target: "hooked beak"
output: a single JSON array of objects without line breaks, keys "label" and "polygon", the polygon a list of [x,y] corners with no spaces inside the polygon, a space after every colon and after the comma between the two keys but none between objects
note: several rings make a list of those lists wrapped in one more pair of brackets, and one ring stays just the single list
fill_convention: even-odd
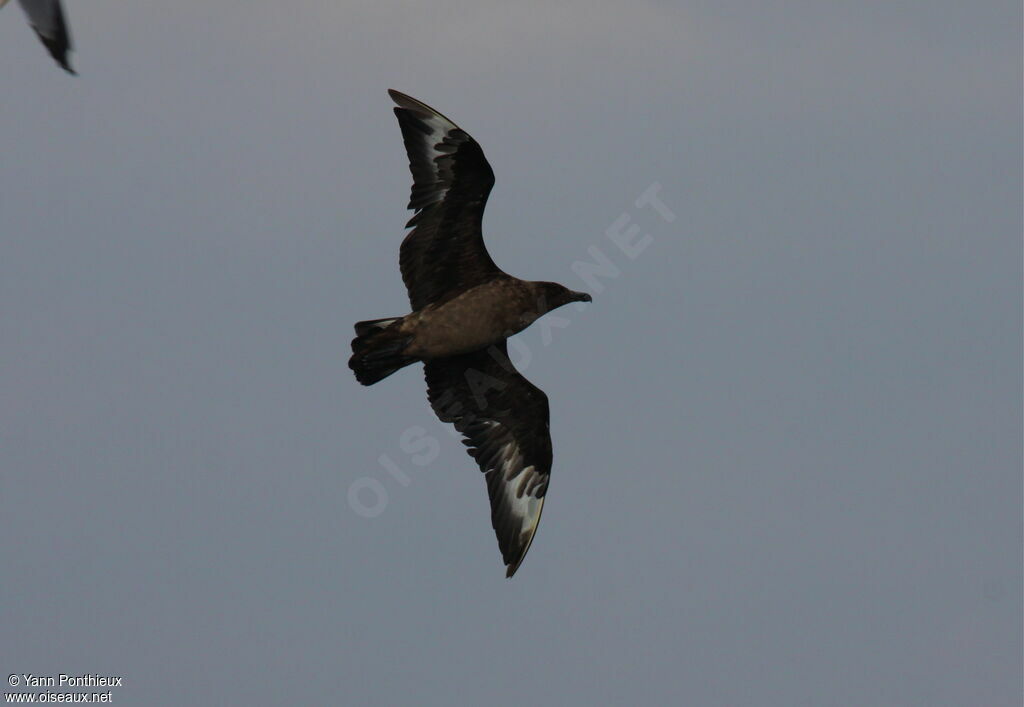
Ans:
[{"label": "hooked beak", "polygon": [[586,302],[592,302],[592,298],[590,294],[586,293],[578,292],[573,292],[573,301]]}]

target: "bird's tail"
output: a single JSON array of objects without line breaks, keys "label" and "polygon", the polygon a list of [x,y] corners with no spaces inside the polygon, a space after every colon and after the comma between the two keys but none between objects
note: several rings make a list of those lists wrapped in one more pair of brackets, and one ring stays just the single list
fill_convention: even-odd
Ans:
[{"label": "bird's tail", "polygon": [[408,334],[402,333],[396,325],[401,323],[402,317],[362,321],[355,324],[356,337],[352,342],[353,353],[348,365],[354,372],[358,381],[364,385],[371,385],[387,377],[401,368],[419,360],[417,357],[404,355],[403,352],[411,338]]}]

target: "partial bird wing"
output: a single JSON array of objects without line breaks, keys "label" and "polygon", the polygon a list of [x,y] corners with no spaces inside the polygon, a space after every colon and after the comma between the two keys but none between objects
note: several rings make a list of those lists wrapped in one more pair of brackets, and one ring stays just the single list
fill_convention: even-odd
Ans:
[{"label": "partial bird wing", "polygon": [[547,396],[519,373],[508,359],[505,341],[488,349],[453,357],[432,360],[424,363],[430,403],[440,419],[454,424],[486,478],[492,513],[492,522],[509,578],[513,575],[523,560],[536,532],[543,506],[552,464],[552,448],[549,429],[549,409]]},{"label": "partial bird wing", "polygon": [[67,54],[72,47],[71,41],[60,0],[18,0],[28,17],[29,23],[51,55],[59,65],[71,74],[75,74],[68,61]]},{"label": "partial bird wing", "polygon": [[482,236],[482,217],[487,198],[494,183],[494,175],[478,143],[450,120],[425,104],[394,90],[388,92],[398,106],[394,110],[399,122],[410,163],[413,182],[409,207],[416,212],[405,226],[414,228],[403,241],[400,253],[400,267],[414,312],[428,304],[445,301],[470,288],[491,280],[502,274],[486,251]]}]

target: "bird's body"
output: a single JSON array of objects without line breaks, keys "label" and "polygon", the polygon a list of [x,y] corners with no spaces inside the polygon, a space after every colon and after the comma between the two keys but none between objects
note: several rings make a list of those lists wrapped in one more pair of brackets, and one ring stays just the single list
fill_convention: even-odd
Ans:
[{"label": "bird's body", "polygon": [[430,403],[441,420],[454,423],[487,479],[494,526],[509,576],[517,570],[537,530],[552,463],[547,396],[518,373],[507,356],[506,340],[547,312],[570,302],[590,301],[590,296],[551,282],[524,281],[502,272],[492,261],[484,246],[481,229],[483,209],[495,178],[482,152],[474,139],[434,109],[396,91],[388,91],[399,107],[394,109],[404,136],[414,182],[409,207],[417,211],[407,226],[415,227],[402,244],[399,262],[413,311],[405,316],[357,322],[350,365],[359,381],[368,386],[415,362],[423,362]]},{"label": "bird's body", "polygon": [[530,283],[507,277],[501,277],[470,289],[445,302],[429,305],[402,318],[398,329],[412,338],[404,353],[426,360],[458,355],[482,349],[499,342],[524,329],[538,317],[538,304],[544,301],[543,283]]},{"label": "bird's body", "polygon": [[[60,0],[19,0],[32,28],[53,58],[61,67],[71,74],[76,74],[69,62],[67,55],[72,46],[69,32]],[[7,0],[0,0],[0,7],[6,4]]]}]

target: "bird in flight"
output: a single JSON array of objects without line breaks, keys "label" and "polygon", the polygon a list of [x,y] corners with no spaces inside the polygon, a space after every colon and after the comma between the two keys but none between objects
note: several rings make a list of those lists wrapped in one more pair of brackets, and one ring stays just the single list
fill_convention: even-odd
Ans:
[{"label": "bird in flight", "polygon": [[403,316],[357,322],[349,365],[362,385],[372,385],[411,363],[423,361],[429,402],[441,421],[453,423],[486,478],[493,525],[509,578],[516,572],[532,542],[541,515],[552,464],[548,396],[519,373],[508,358],[506,339],[548,312],[571,302],[591,302],[591,296],[552,282],[523,281],[499,270],[487,252],[482,235],[482,214],[495,177],[477,141],[438,111],[400,92],[390,90],[414,179],[408,208],[415,211],[400,250],[400,268],[413,311]]},{"label": "bird in flight", "polygon": [[[72,47],[71,41],[60,0],[18,0],[28,18],[29,23],[51,55],[61,67],[72,74],[76,73],[71,67],[66,54]],[[0,7],[6,4],[7,0],[0,0]]]}]

